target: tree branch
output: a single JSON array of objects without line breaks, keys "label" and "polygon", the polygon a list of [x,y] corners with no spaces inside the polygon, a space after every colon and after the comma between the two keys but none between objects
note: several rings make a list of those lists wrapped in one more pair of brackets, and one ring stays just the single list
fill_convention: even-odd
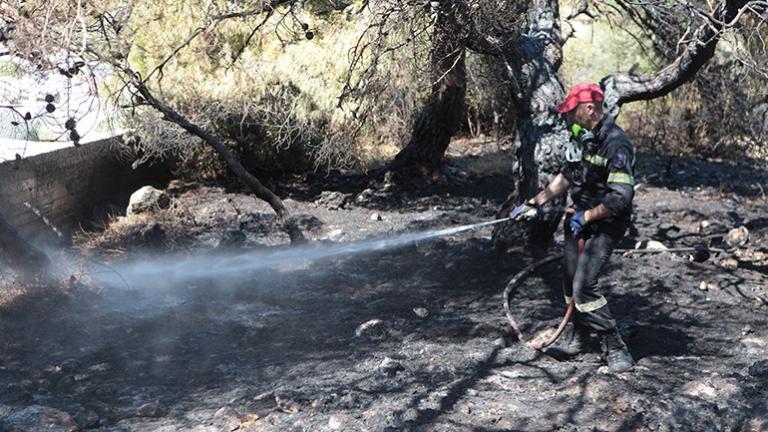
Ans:
[{"label": "tree branch", "polygon": [[201,127],[196,125],[167,105],[156,98],[135,72],[127,68],[123,68],[123,72],[130,78],[131,84],[147,104],[163,114],[167,120],[180,126],[185,130],[201,139],[213,148],[242,182],[251,189],[254,194],[268,203],[277,214],[278,219],[283,220],[288,216],[288,211],[277,196],[244,168],[223,143]]},{"label": "tree branch", "polygon": [[656,73],[644,75],[632,75],[628,73],[617,73],[606,77],[601,80],[601,86],[606,90],[606,102],[609,112],[615,114],[623,103],[653,99],[667,94],[693,78],[698,71],[714,56],[716,47],[725,29],[735,24],[742,15],[751,2],[744,0],[726,0],[719,5],[712,19],[699,27],[695,34],[695,38],[689,43],[684,52],[671,63]]}]

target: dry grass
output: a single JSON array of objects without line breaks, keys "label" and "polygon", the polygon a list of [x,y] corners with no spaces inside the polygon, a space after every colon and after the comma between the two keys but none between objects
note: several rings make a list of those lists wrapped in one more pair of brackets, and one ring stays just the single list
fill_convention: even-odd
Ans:
[{"label": "dry grass", "polygon": [[82,252],[93,251],[97,251],[102,255],[123,255],[126,251],[123,245],[124,240],[136,227],[145,225],[156,218],[144,214],[140,214],[129,216],[111,216],[102,231],[88,231],[82,230],[74,235],[73,242]]},{"label": "dry grass", "polygon": [[31,290],[28,287],[20,285],[11,281],[2,280],[0,283],[0,310],[7,307],[17,301]]},{"label": "dry grass", "polygon": [[74,266],[70,263],[66,265],[62,264],[55,264],[52,272],[39,276],[32,280],[21,278],[9,271],[4,271],[0,279],[0,317],[4,314],[23,313],[27,311],[39,311],[47,307],[64,301],[79,292],[98,292],[97,288],[92,285],[90,274],[93,270],[86,265]]},{"label": "dry grass", "polygon": [[[231,61],[251,28],[238,21],[225,22],[178,54],[177,60],[163,68],[162,96],[197,123],[216,133],[235,148],[230,134],[245,131],[244,139],[252,146],[272,147],[273,154],[254,148],[251,157],[269,160],[254,160],[257,171],[276,165],[273,161],[296,156],[287,149],[296,147],[318,168],[359,168],[390,157],[402,146],[410,130],[412,113],[421,103],[420,77],[404,57],[382,60],[375,99],[379,102],[368,117],[368,125],[360,129],[352,111],[369,101],[346,101],[344,109],[337,107],[349,65],[348,55],[369,17],[362,13],[349,22],[343,14],[315,17],[310,14],[304,17],[315,36],[312,40],[280,39],[277,35],[286,35],[278,16],[269,21],[236,61]],[[132,65],[145,76],[176,46],[199,25],[205,7],[181,7],[167,0],[150,6],[136,17],[136,42],[130,57]],[[179,156],[201,150],[196,142],[153,116],[139,118],[137,131],[145,141],[148,154]],[[200,161],[188,158],[192,165]]]},{"label": "dry grass", "polygon": [[509,152],[511,143],[507,140],[502,140],[498,142],[494,139],[483,137],[476,139],[454,139],[451,143],[446,153],[448,160],[453,164],[457,165],[469,175],[477,176],[510,175],[514,156]]}]

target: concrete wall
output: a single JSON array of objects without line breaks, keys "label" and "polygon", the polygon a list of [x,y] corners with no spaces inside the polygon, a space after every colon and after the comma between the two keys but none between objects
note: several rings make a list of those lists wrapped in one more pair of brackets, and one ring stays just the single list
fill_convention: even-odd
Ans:
[{"label": "concrete wall", "polygon": [[133,171],[128,162],[121,161],[119,141],[114,137],[88,143],[79,147],[70,147],[26,158],[0,163],[0,212],[9,224],[17,229],[25,237],[40,242],[41,239],[53,237],[53,233],[34,212],[23,204],[27,202],[37,209],[57,227],[67,234],[71,233],[80,221],[91,216],[94,206],[109,203],[124,206],[131,192],[145,182],[149,183],[152,176],[147,170]]}]

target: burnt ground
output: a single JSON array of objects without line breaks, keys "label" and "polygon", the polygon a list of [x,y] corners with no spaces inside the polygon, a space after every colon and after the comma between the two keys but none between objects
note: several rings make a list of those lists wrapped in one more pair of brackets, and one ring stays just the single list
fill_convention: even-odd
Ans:
[{"label": "burnt ground", "polygon": [[[722,246],[730,228],[746,226],[750,242],[736,250],[691,260],[687,254],[615,255],[603,279],[612,307],[638,366],[631,373],[609,374],[596,353],[561,362],[514,342],[503,313],[501,295],[508,278],[535,260],[523,247],[502,252],[493,249],[490,228],[410,244],[396,249],[333,257],[315,262],[292,262],[257,271],[243,271],[231,278],[205,278],[182,283],[102,284],[97,275],[122,262],[164,252],[193,256],[203,250],[284,250],[288,237],[275,228],[269,207],[248,195],[205,186],[172,187],[172,207],[148,216],[116,219],[106,231],[77,239],[77,254],[90,254],[62,273],[63,286],[22,293],[0,304],[0,430],[209,431],[585,431],[768,431],[768,217],[761,185],[768,184],[768,167],[759,161],[724,162],[645,157],[640,161],[634,225],[623,248],[651,238],[670,246]],[[312,245],[325,245],[492,219],[512,182],[497,171],[499,155],[466,155],[453,158],[463,176],[450,183],[416,191],[364,191],[353,176],[296,181],[279,190],[293,214],[298,215]],[[559,264],[554,262],[527,279],[515,293],[511,308],[528,333],[552,327],[563,312]]]}]

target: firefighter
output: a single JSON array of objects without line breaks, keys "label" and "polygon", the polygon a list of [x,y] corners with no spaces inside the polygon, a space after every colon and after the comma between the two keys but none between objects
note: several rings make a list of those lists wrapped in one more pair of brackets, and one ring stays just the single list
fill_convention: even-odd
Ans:
[{"label": "firefighter", "polygon": [[[536,216],[539,207],[569,191],[572,205],[567,211],[564,226],[564,272],[563,287],[566,303],[574,299],[575,307],[572,329],[560,344],[549,349],[553,355],[572,356],[588,351],[592,333],[599,335],[604,357],[610,370],[617,373],[631,370],[634,362],[619,333],[598,279],[612,252],[629,227],[634,193],[633,176],[634,149],[628,136],[603,109],[604,93],[596,83],[581,83],[573,86],[563,101],[554,110],[562,114],[572,134],[572,143],[561,171],[544,190],[511,211],[510,216],[514,219],[528,219]],[[580,258],[578,250],[579,239],[583,239],[583,252]]]}]

